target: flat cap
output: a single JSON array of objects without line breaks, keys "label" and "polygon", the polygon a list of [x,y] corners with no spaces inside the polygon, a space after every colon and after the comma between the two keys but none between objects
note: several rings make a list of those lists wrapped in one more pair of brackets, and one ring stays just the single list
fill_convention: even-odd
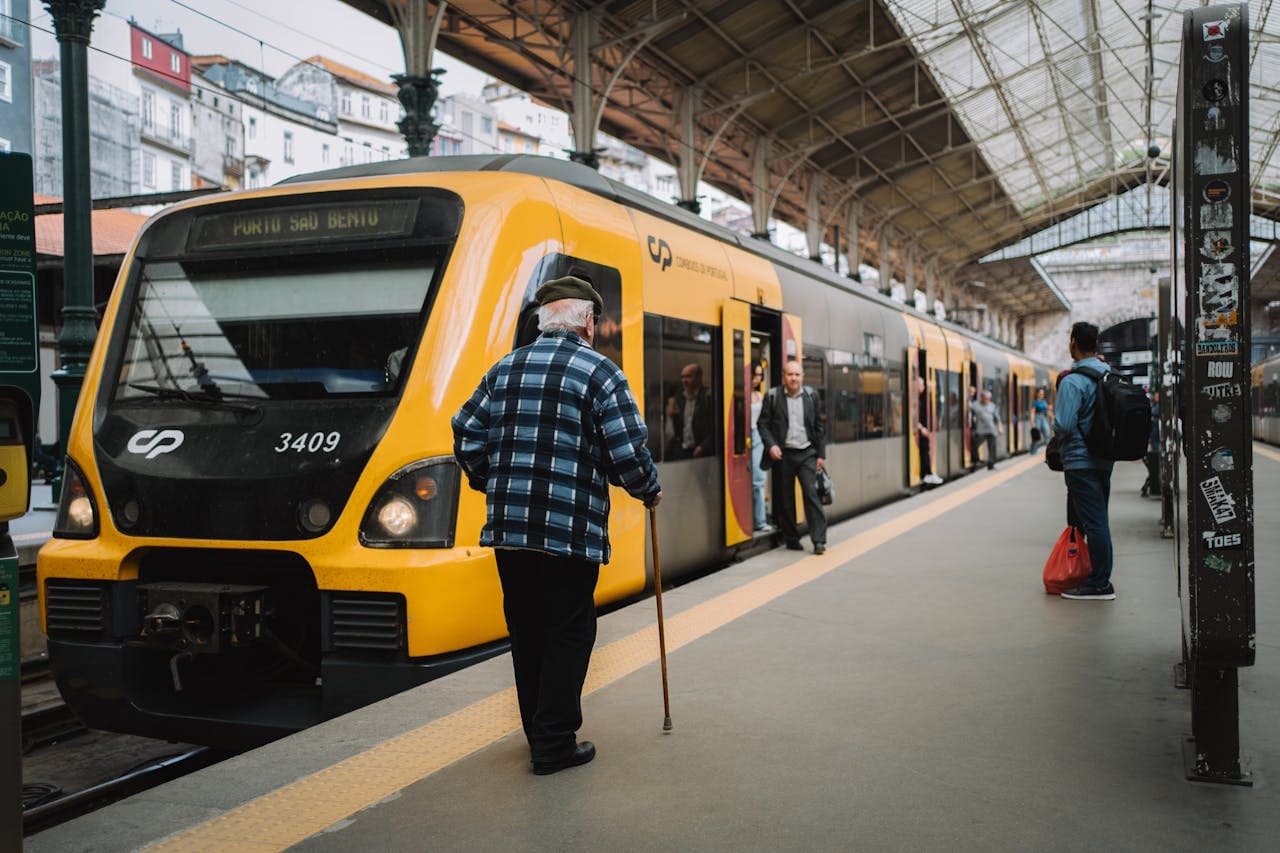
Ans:
[{"label": "flat cap", "polygon": [[588,300],[594,303],[596,313],[602,313],[604,307],[602,297],[588,282],[575,276],[566,276],[545,282],[534,295],[539,306],[562,299],[579,299]]}]

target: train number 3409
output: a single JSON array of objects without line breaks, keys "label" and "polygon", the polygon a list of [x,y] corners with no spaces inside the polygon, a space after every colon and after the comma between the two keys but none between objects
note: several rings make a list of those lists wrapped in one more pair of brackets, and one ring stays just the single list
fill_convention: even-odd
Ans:
[{"label": "train number 3409", "polygon": [[290,451],[301,453],[331,452],[336,449],[341,439],[341,432],[333,431],[328,433],[320,432],[306,432],[295,435],[289,432],[284,432],[279,435],[279,443],[274,447],[275,452],[282,453]]}]

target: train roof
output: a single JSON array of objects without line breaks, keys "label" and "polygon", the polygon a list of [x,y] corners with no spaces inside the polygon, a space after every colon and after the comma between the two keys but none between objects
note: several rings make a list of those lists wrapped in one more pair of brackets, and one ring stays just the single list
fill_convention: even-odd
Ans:
[{"label": "train roof", "polygon": [[841,275],[819,263],[793,254],[767,241],[743,235],[600,174],[595,169],[570,161],[529,154],[482,154],[478,155],[423,156],[342,167],[299,175],[282,180],[278,185],[330,180],[340,180],[437,172],[491,171],[530,175],[559,181],[730,244],[830,286],[898,311],[903,311],[957,333],[981,340],[985,344],[1028,358],[1028,354],[976,331],[936,317],[858,284],[856,280]]}]

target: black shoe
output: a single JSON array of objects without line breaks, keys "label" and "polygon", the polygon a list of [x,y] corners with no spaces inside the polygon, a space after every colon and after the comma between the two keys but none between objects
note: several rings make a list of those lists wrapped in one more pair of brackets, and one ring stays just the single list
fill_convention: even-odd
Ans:
[{"label": "black shoe", "polygon": [[1095,587],[1084,585],[1062,592],[1061,597],[1065,599],[1076,600],[1114,600],[1116,596],[1114,588],[1109,582],[1105,587]]},{"label": "black shoe", "polygon": [[796,551],[800,551],[804,550],[800,542],[787,542],[785,547],[789,550]]},{"label": "black shoe", "polygon": [[591,762],[596,755],[596,749],[591,741],[584,741],[577,744],[572,752],[567,756],[561,759],[552,761],[533,761],[533,774],[538,775],[549,775],[568,768],[582,765]]},{"label": "black shoe", "polygon": [[814,555],[821,555],[825,553],[826,549],[825,544],[815,544],[813,551]]}]

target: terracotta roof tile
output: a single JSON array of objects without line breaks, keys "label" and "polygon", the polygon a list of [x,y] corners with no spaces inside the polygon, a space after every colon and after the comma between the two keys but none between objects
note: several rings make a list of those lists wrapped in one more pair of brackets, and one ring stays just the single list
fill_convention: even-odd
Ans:
[{"label": "terracotta roof tile", "polygon": [[[91,217],[93,252],[94,256],[126,254],[148,216],[121,209],[93,210]],[[45,214],[36,216],[36,247],[38,256],[49,256],[62,257],[64,252],[63,214]],[[39,194],[34,194],[35,204],[58,203],[61,198]]]},{"label": "terracotta roof tile", "polygon": [[332,74],[349,82],[367,89],[393,96],[398,92],[397,88],[386,82],[346,65],[337,62],[321,55],[315,55],[303,61],[308,64],[320,65]]}]

